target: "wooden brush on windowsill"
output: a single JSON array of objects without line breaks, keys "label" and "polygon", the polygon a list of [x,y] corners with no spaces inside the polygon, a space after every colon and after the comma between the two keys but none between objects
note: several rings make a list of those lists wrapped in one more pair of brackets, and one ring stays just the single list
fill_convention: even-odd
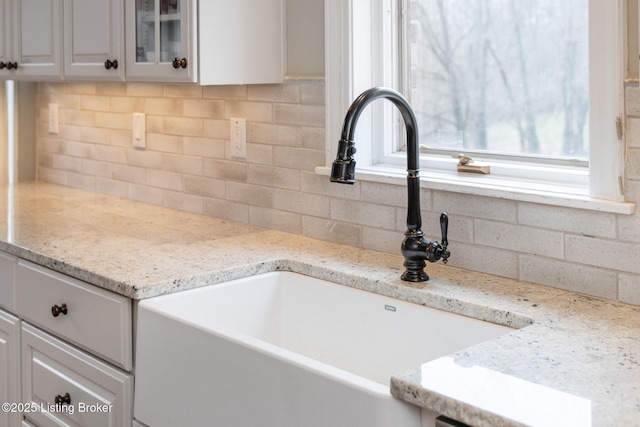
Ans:
[{"label": "wooden brush on windowsill", "polygon": [[478,164],[474,163],[474,159],[469,156],[462,154],[454,155],[451,157],[459,159],[457,166],[457,172],[463,172],[481,174],[490,174],[490,166],[488,165]]}]

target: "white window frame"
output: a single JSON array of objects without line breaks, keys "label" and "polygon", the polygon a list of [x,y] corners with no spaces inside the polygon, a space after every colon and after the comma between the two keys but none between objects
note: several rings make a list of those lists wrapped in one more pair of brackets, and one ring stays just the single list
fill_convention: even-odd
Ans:
[{"label": "white window frame", "polygon": [[[590,122],[590,158],[588,171],[573,167],[535,165],[513,162],[503,166],[499,162],[492,165],[492,174],[484,176],[458,173],[455,168],[456,160],[433,155],[421,156],[421,174],[424,188],[570,207],[589,209],[624,214],[633,214],[636,204],[624,202],[624,136],[618,140],[616,120],[619,116],[624,124],[624,0],[590,0]],[[390,47],[377,29],[390,24],[391,15],[383,12],[393,6],[393,0],[325,0],[325,50],[327,166],[318,168],[317,173],[326,174],[336,154],[344,116],[350,104],[362,91],[375,86],[396,86],[395,73],[391,68],[384,66],[383,58],[389,55]],[[375,164],[374,159],[380,154],[373,151],[389,146],[384,140],[390,138],[390,125],[382,132],[374,130],[374,124],[383,120],[388,103],[376,102],[366,109],[359,121],[356,136],[357,179],[405,185],[406,171],[398,165]],[[595,120],[605,116],[608,120]]]}]

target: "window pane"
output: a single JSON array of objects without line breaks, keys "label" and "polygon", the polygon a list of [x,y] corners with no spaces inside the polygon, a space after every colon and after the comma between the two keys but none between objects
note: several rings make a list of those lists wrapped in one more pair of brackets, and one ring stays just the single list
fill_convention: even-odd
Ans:
[{"label": "window pane", "polygon": [[528,155],[588,159],[588,0],[409,0],[408,39],[407,46],[409,95],[419,121],[421,143],[430,148],[469,152],[482,151],[500,154]]}]

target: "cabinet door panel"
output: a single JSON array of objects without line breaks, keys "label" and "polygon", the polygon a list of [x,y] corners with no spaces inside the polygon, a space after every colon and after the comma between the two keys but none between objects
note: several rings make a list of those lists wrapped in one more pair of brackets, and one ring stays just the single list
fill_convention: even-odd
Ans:
[{"label": "cabinet door panel", "polygon": [[[10,0],[0,0],[0,61],[6,61],[10,59],[11,23],[10,15],[11,11],[10,6]],[[8,72],[4,68],[0,73],[0,75]]]},{"label": "cabinet door panel", "polygon": [[[123,43],[124,33],[121,2],[113,0],[65,0],[64,6],[65,14],[65,77],[78,77],[120,80],[124,79]],[[106,60],[110,61],[114,65],[105,66]],[[112,62],[117,60],[117,66]]]},{"label": "cabinet door panel", "polygon": [[18,62],[18,68],[15,72],[15,77],[44,78],[62,78],[61,54],[62,44],[61,26],[62,18],[62,0],[15,0],[13,4],[14,22],[18,24],[13,33],[14,60]]},{"label": "cabinet door panel", "polygon": [[[43,404],[48,411],[36,411],[29,416],[40,425],[70,425],[104,427],[122,427],[131,425],[132,419],[133,377],[114,368],[91,356],[24,322],[22,328],[22,378],[23,382],[22,401]],[[55,405],[57,396],[61,398],[67,397],[67,403],[60,404],[61,408],[56,409]]]}]

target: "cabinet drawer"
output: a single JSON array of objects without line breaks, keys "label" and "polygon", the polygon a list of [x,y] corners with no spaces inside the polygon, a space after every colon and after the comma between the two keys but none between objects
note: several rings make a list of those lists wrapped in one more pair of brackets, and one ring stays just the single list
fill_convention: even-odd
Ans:
[{"label": "cabinet drawer", "polygon": [[16,311],[15,302],[15,285],[16,275],[17,257],[0,251],[0,306],[12,311]]},{"label": "cabinet drawer", "polygon": [[[19,260],[17,276],[17,309],[19,314],[33,323],[129,371],[132,369],[132,335],[131,302],[128,298],[69,277],[23,260]],[[53,311],[54,306],[60,309],[56,316]]]},{"label": "cabinet drawer", "polygon": [[[22,323],[22,376],[23,390],[22,401],[33,404],[38,409],[25,415],[40,425],[110,427],[132,426],[133,377],[112,367],[92,356],[67,344],[29,324]],[[57,399],[69,399],[64,403],[55,403]]]}]

